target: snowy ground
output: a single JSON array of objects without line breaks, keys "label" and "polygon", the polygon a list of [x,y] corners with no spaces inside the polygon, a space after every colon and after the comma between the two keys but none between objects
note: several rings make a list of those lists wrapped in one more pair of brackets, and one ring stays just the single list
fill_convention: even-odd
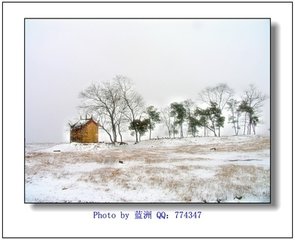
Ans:
[{"label": "snowy ground", "polygon": [[52,145],[54,144],[30,144],[26,146],[25,171],[25,192],[26,202],[154,202],[246,202],[270,202],[270,137],[254,136],[239,136],[237,137],[205,137],[178,139],[165,139],[145,141],[135,145],[131,143],[127,145],[115,146],[104,144],[79,144],[75,143]]}]

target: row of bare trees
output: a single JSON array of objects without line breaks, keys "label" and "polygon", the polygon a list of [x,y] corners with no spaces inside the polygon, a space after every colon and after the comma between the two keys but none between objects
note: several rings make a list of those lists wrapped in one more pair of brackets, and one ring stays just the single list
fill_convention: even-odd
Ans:
[{"label": "row of bare trees", "polygon": [[204,136],[207,136],[209,131],[215,136],[220,136],[220,129],[224,127],[225,118],[224,113],[226,110],[229,114],[228,121],[232,125],[235,135],[239,135],[242,128],[244,134],[255,134],[255,128],[260,120],[260,111],[267,96],[262,94],[254,85],[250,85],[249,87],[239,99],[234,98],[234,91],[225,84],[219,84],[213,87],[208,87],[199,93],[199,98],[206,107],[200,108],[191,99],[180,102],[176,102],[172,103],[167,107],[159,111],[153,105],[145,108],[145,104],[141,95],[137,93],[132,82],[126,77],[121,75],[117,75],[110,81],[104,82],[100,82],[91,85],[80,93],[80,97],[82,100],[80,107],[85,113],[93,115],[99,122],[102,129],[108,134],[109,138],[112,143],[123,142],[122,132],[131,131],[131,135],[135,136],[135,142],[139,142],[141,137],[147,132],[149,132],[149,139],[151,139],[151,134],[156,124],[161,122],[166,126],[169,137],[176,137],[178,134],[181,139],[184,135],[184,124],[187,130],[187,135],[197,136],[199,128],[203,128]]},{"label": "row of bare trees", "polygon": [[225,112],[228,113],[228,123],[231,124],[235,135],[239,135],[243,131],[242,135],[246,135],[256,134],[256,126],[261,121],[260,116],[264,101],[268,98],[263,94],[253,85],[249,85],[249,87],[239,99],[235,98],[233,89],[232,89],[225,84],[219,84],[213,87],[207,87],[199,93],[199,98],[205,107],[201,108],[191,100],[186,100],[180,103],[173,103],[168,107],[162,110],[161,114],[169,135],[169,137],[174,136],[179,133],[179,137],[183,137],[183,125],[186,121],[187,127],[187,135],[195,136],[199,132],[198,128],[203,128],[203,135],[208,136],[210,131],[215,136],[221,136],[220,130],[224,127],[225,119]]},{"label": "row of bare trees", "polygon": [[240,100],[235,99],[231,97],[227,102],[227,108],[230,113],[229,119],[229,123],[231,123],[236,136],[240,133],[240,130],[242,130],[244,135],[247,134],[249,135],[256,132],[256,126],[260,121],[260,117],[261,109],[265,100],[267,99],[267,96],[261,93],[254,85],[250,85],[248,89],[244,93],[244,94]]},{"label": "row of bare trees", "polygon": [[160,115],[153,106],[151,106],[145,109],[145,105],[142,97],[135,91],[133,83],[126,76],[118,75],[111,80],[111,81],[92,84],[86,89],[80,93],[80,97],[82,100],[80,107],[85,113],[90,114],[97,119],[101,127],[107,134],[111,142],[114,143],[119,142],[117,137],[120,137],[120,142],[123,143],[123,137],[122,132],[127,131],[127,127],[135,137],[135,142],[139,142],[142,135],[143,135],[149,130],[151,139],[151,131],[155,128],[155,123],[160,121]]},{"label": "row of bare trees", "polygon": [[[91,114],[98,120],[101,127],[108,135],[112,143],[118,142],[118,136],[120,136],[120,141],[123,142],[122,132],[127,130],[125,128],[127,122],[134,122],[135,120],[140,118],[144,104],[142,97],[135,91],[131,82],[129,79],[123,76],[117,76],[109,82],[99,82],[91,85],[86,89],[80,93],[80,97],[82,100],[82,105],[79,107],[86,112]],[[138,128],[134,128],[137,143],[138,141]]]}]

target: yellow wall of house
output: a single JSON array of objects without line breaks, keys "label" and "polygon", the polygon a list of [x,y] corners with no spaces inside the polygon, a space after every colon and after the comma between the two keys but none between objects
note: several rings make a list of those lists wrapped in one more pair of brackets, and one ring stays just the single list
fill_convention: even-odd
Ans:
[{"label": "yellow wall of house", "polygon": [[92,122],[90,122],[84,127],[82,135],[82,142],[87,143],[97,143],[98,141],[98,129],[97,125]]},{"label": "yellow wall of house", "polygon": [[98,127],[94,122],[90,122],[88,123],[80,129],[71,130],[71,142],[91,143],[97,143],[99,138]]}]

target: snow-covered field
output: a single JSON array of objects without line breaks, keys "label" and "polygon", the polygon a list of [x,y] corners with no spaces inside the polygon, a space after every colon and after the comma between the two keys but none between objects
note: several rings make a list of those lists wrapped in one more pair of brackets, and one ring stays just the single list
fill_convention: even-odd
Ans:
[{"label": "snow-covered field", "polygon": [[231,137],[204,137],[177,139],[164,139],[143,141],[138,144],[129,143],[128,145],[116,146],[105,144],[84,144],[72,143],[55,145],[51,144],[30,144],[26,145],[25,170],[25,194],[26,202],[102,202],[196,202],[200,203],[207,202],[270,202],[270,139],[266,136],[233,136]]}]

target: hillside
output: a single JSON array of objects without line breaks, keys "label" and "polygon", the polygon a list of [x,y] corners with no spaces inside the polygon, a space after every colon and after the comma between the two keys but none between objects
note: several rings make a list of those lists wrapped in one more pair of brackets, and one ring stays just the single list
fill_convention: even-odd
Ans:
[{"label": "hillside", "polygon": [[128,145],[116,146],[105,144],[77,144],[39,145],[35,144],[26,146],[25,171],[25,194],[26,202],[161,202],[196,202],[201,203],[206,202],[211,203],[222,202],[270,202],[270,138],[265,136],[234,136],[232,137],[206,137],[175,139],[164,139],[143,141],[138,144],[128,143]]}]

